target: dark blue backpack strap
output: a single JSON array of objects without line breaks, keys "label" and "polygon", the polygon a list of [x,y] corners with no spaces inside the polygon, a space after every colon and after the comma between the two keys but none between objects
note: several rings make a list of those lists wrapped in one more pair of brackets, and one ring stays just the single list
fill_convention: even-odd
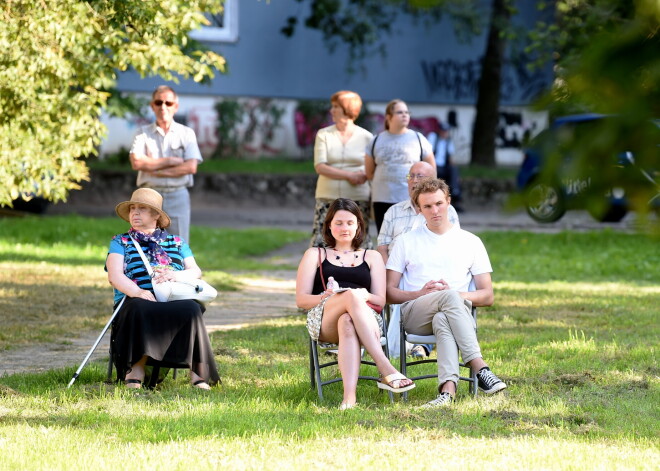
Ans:
[{"label": "dark blue backpack strap", "polygon": [[372,143],[371,152],[371,156],[375,161],[375,157],[374,152],[376,140],[377,140],[380,134],[377,134],[374,138],[373,142]]}]

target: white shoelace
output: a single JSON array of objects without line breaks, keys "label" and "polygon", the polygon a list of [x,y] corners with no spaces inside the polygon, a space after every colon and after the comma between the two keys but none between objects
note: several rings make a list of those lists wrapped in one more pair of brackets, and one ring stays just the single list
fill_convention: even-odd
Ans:
[{"label": "white shoelace", "polygon": [[501,381],[489,369],[487,369],[480,372],[479,376],[481,380],[489,389],[495,384]]}]

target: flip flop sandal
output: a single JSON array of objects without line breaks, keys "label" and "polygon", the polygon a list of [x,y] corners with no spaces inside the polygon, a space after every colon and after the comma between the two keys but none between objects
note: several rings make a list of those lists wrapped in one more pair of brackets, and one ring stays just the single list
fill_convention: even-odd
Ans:
[{"label": "flip flop sandal", "polygon": [[130,384],[136,384],[139,386],[135,387],[129,387],[129,389],[138,389],[142,388],[142,382],[144,381],[137,379],[126,379],[124,382],[124,384],[128,386]]},{"label": "flip flop sandal", "polygon": [[[193,384],[193,386],[197,387],[199,389],[205,390],[209,390],[210,388],[210,387],[203,378],[199,380],[195,381]],[[199,385],[204,384],[205,384],[209,387],[207,388],[202,387]]]},{"label": "flip flop sandal", "polygon": [[392,383],[398,380],[404,380],[409,379],[400,373],[395,373],[384,377],[380,379],[377,384],[378,388],[386,390],[395,393],[402,393],[409,390],[413,389],[416,385],[413,383],[403,387],[397,388],[391,387]]}]

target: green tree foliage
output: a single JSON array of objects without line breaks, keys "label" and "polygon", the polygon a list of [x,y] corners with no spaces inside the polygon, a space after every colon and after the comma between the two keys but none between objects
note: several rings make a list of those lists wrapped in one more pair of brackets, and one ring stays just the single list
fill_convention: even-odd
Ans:
[{"label": "green tree foliage", "polygon": [[[578,10],[585,19],[583,26],[591,28],[588,33],[576,23],[569,10],[562,10],[570,16],[558,21],[575,32],[576,44],[573,48],[565,36],[565,30],[557,31],[553,37],[557,42],[556,51],[562,51],[562,57],[558,58],[558,70],[555,86],[542,105],[555,116],[575,112],[595,112],[613,116],[589,129],[589,133],[571,136],[554,149],[554,157],[545,170],[546,178],[550,179],[566,150],[570,150],[576,157],[575,177],[590,177],[589,196],[595,206],[604,202],[603,196],[614,186],[624,190],[633,209],[643,213],[653,206],[660,207],[660,186],[651,179],[660,180],[660,129],[657,121],[660,116],[660,4],[655,0],[620,1],[608,0],[558,2],[558,10],[567,4],[582,6]],[[629,150],[634,157],[636,167],[625,173],[612,165],[614,155]]]},{"label": "green tree foliage", "polygon": [[[332,53],[341,44],[348,46],[349,57],[347,67],[349,72],[354,73],[360,68],[360,62],[371,55],[378,54],[384,57],[387,53],[387,44],[391,39],[389,35],[398,15],[404,12],[429,26],[438,23],[444,14],[450,15],[454,22],[455,32],[459,38],[466,40],[475,34],[479,34],[484,27],[483,18],[478,7],[479,0],[294,0],[299,3],[309,3],[309,13],[303,20],[304,27],[321,31],[326,45]],[[299,22],[298,16],[290,16],[280,31],[289,38],[294,35]]]},{"label": "green tree foliage", "polygon": [[[352,0],[346,2],[339,0],[309,0],[311,9],[304,23],[307,28],[320,30],[331,52],[340,44],[346,44],[349,49],[349,70],[354,71],[358,62],[376,52],[384,56],[392,25],[398,13],[406,13],[425,23],[427,27],[438,23],[444,14],[451,17],[455,33],[460,40],[467,40],[483,31],[488,20],[489,32],[482,64],[476,106],[476,120],[473,129],[471,163],[489,167],[495,167],[495,139],[499,115],[501,73],[507,39],[513,35],[510,20],[513,9],[511,0],[493,0],[488,3],[476,0]],[[298,21],[296,17],[291,17],[281,32],[288,36],[293,35]]]},{"label": "green tree foliage", "polygon": [[199,81],[213,77],[216,70],[224,70],[224,59],[187,38],[188,32],[207,22],[201,12],[217,13],[222,10],[222,0],[87,0],[6,0],[0,7],[0,150],[0,204],[9,204],[21,194],[34,193],[54,201],[65,199],[69,190],[79,188],[78,182],[89,178],[84,156],[94,154],[106,130],[99,118],[111,95],[108,91],[115,86],[118,72],[131,68],[142,76],[159,76],[166,80],[178,81],[179,76]]}]

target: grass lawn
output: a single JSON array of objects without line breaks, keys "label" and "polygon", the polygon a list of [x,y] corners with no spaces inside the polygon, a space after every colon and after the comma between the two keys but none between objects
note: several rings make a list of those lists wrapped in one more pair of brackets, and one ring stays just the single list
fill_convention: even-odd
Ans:
[{"label": "grass lawn", "polygon": [[[107,321],[108,312],[112,312],[111,288],[108,283],[104,263],[112,235],[127,231],[129,225],[118,218],[93,219],[78,216],[32,217],[12,219],[0,218],[0,311],[3,317],[0,332],[0,350],[27,343],[52,341],[60,336],[83,329],[100,329]],[[252,229],[242,230],[205,228],[192,226],[191,237],[194,241],[192,249],[197,261],[204,273],[204,278],[219,290],[236,290],[241,286],[227,270],[272,270],[272,266],[255,258],[291,242],[306,239],[307,234],[295,231]]]},{"label": "grass lawn", "polygon": [[[315,174],[313,158],[309,157],[305,159],[280,157],[271,157],[269,158],[250,159],[242,158],[206,159],[199,169],[199,173],[238,173],[261,174]],[[459,166],[461,178],[488,178],[504,180],[514,180],[519,168],[510,166],[500,166],[493,168],[469,165]],[[126,160],[122,164],[112,161],[89,160],[88,164],[92,170],[121,170],[132,171],[128,159],[128,151],[126,151]]]},{"label": "grass lawn", "polygon": [[[343,412],[336,409],[341,399],[341,384],[326,386],[322,403],[309,385],[307,339],[302,315],[274,320],[246,329],[212,333],[212,339],[223,384],[208,393],[191,389],[182,373],[176,381],[169,378],[158,391],[129,391],[120,386],[104,384],[105,362],[86,368],[72,389],[65,387],[77,365],[41,374],[15,375],[0,378],[0,469],[136,469],[140,468],[337,469],[442,469],[456,466],[473,469],[657,469],[660,372],[656,358],[658,305],[660,301],[658,240],[641,235],[604,231],[578,234],[481,233],[494,265],[496,305],[479,310],[479,335],[486,360],[510,387],[501,395],[472,399],[461,384],[457,401],[450,409],[426,410],[417,407],[434,397],[435,380],[419,381],[408,402],[391,404],[372,382],[362,382],[358,390],[359,408]],[[59,239],[34,241],[36,228],[9,227],[0,219],[0,304],[5,315],[7,302],[32,283],[41,287],[34,264],[49,274],[49,283],[74,290],[68,295],[108,297],[108,288],[100,276],[92,285],[69,274],[100,269],[111,230],[100,230],[104,238],[78,253],[63,254],[52,248]],[[204,229],[193,237],[222,237],[218,229]],[[46,290],[36,298],[39,306],[49,306]],[[79,219],[75,227],[95,225],[96,221]],[[15,269],[17,280],[3,275]],[[66,313],[53,314],[64,323]],[[14,262],[21,252],[28,259]],[[43,255],[48,261],[36,262]]]}]

